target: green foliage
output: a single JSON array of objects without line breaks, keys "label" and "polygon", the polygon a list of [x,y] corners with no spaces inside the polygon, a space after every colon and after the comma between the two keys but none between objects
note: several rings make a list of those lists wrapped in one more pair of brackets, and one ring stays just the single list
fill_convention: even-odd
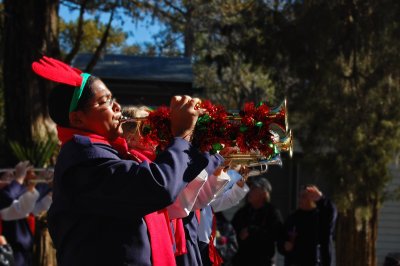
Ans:
[{"label": "green foliage", "polygon": [[[194,86],[198,88],[203,88],[205,92],[205,97],[217,103],[223,104],[230,109],[241,109],[245,101],[267,101],[271,104],[275,104],[282,100],[283,94],[278,101],[275,97],[275,87],[271,80],[270,69],[257,66],[245,61],[244,54],[240,49],[229,49],[237,44],[244,32],[237,33],[231,29],[243,24],[241,13],[248,8],[249,2],[244,1],[230,2],[221,0],[215,1],[204,1],[198,0],[192,1],[177,0],[173,1],[155,1],[143,3],[144,7],[165,26],[156,37],[159,53],[163,55],[179,55],[179,47],[183,47],[182,55],[193,59],[195,79]],[[249,29],[245,30],[255,33]]]},{"label": "green foliage", "polygon": [[55,158],[58,149],[58,142],[53,139],[47,139],[49,140],[39,141],[35,142],[28,146],[21,145],[21,144],[15,141],[9,141],[10,147],[14,155],[19,161],[23,161],[28,160],[36,167],[48,167],[54,163],[53,159]]},{"label": "green foliage", "polygon": [[[400,147],[398,139],[400,135],[400,82],[398,78],[399,58],[398,37],[394,34],[400,29],[395,20],[396,13],[389,11],[397,5],[394,1],[385,1],[379,4],[372,1],[357,2],[353,5],[334,0],[329,3],[317,1],[307,6],[299,4],[293,8],[297,19],[289,22],[292,26],[292,31],[286,33],[288,38],[296,38],[296,47],[290,45],[294,40],[287,46],[289,52],[292,72],[299,80],[291,92],[294,110],[305,115],[299,128],[309,129],[298,133],[306,154],[319,154],[318,159],[320,172],[332,181],[336,189],[337,200],[340,206],[368,206],[376,197],[380,199],[386,184],[391,177],[387,167]],[[363,191],[363,193],[355,193],[350,197],[350,191]],[[392,16],[393,20],[387,20],[388,16]]]},{"label": "green foliage", "polygon": [[[103,23],[94,19],[84,21],[83,30],[84,34],[81,40],[80,52],[94,53],[101,40],[101,39],[106,28],[106,25]],[[60,42],[63,53],[67,53],[71,48],[74,44],[77,33],[77,24],[75,21],[65,22],[60,17]],[[125,42],[127,37],[127,33],[120,28],[113,27],[111,30],[107,40],[106,52],[112,53],[118,50]]]},{"label": "green foliage", "polygon": [[[316,175],[330,181],[335,189],[338,203],[342,210],[355,206],[367,206],[376,199],[381,200],[385,186],[391,177],[387,167],[400,147],[400,84],[399,73],[400,65],[399,36],[400,26],[396,19],[400,9],[400,2],[393,0],[386,0],[378,3],[374,1],[278,1],[268,2],[254,1],[239,13],[241,17],[235,22],[227,25],[222,29],[223,36],[240,36],[226,47],[235,52],[239,48],[245,56],[245,62],[267,69],[274,86],[287,93],[289,99],[290,119],[296,138],[300,141],[308,162],[314,165]],[[226,56],[221,58],[226,61]]]},{"label": "green foliage", "polygon": [[121,49],[121,53],[127,55],[140,55],[142,53],[142,49],[140,45],[136,44],[132,45],[124,45]]}]

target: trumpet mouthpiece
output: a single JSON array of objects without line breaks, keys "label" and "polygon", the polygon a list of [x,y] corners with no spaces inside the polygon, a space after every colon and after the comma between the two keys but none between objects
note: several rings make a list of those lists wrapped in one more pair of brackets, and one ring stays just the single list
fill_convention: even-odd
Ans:
[{"label": "trumpet mouthpiece", "polygon": [[146,120],[146,117],[135,117],[121,116],[119,119],[119,121],[122,125],[122,123],[131,122],[137,122],[141,121]]}]

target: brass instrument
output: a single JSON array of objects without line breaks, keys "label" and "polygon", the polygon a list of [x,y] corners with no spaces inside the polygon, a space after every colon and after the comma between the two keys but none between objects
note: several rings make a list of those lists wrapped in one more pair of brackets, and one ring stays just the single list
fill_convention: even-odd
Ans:
[{"label": "brass instrument", "polygon": [[[275,124],[280,128],[286,133],[289,127],[288,125],[287,104],[286,98],[281,104],[276,107],[271,109],[269,113],[267,114],[267,118],[271,120],[271,124]],[[147,118],[147,116],[137,116],[135,111],[139,110],[140,108],[133,107],[129,107],[122,110],[122,115],[120,118],[120,123],[131,122],[136,122],[145,121]],[[241,117],[239,113],[231,112],[226,117],[228,120],[235,121],[241,120]],[[141,108],[145,111],[147,109]]]},{"label": "brass instrument", "polygon": [[[33,178],[25,179],[26,182],[31,183],[36,183],[34,184],[41,183],[49,183],[53,181],[53,179],[52,177],[49,177],[45,178]],[[32,169],[28,169],[28,171],[48,173],[54,173],[54,168],[30,168]],[[14,173],[15,169],[13,168],[1,168],[0,170],[0,174],[9,172]],[[7,183],[11,182],[10,180],[6,180],[3,182]]]},{"label": "brass instrument", "polygon": [[289,129],[288,120],[287,103],[286,98],[280,105],[272,109],[271,108],[270,115],[269,113],[271,120],[273,121],[272,123],[277,125],[286,133]]},{"label": "brass instrument", "polygon": [[[54,169],[52,168],[31,168],[33,169],[28,169],[35,172],[54,172]],[[0,168],[0,173],[10,172],[14,172],[16,170],[13,168]]]},{"label": "brass instrument", "polygon": [[[268,158],[256,151],[247,154],[239,153],[226,156],[225,159],[230,160],[233,166],[242,165],[246,166],[249,171],[247,176],[259,175],[265,173],[270,165],[277,165],[282,166],[282,161],[280,156],[280,152],[288,152],[291,158],[293,154],[293,137],[292,132],[289,128],[288,121],[287,102],[286,98],[281,104],[271,109],[266,116],[270,123],[269,128],[272,135],[272,142],[274,153]],[[141,108],[129,107],[122,111],[122,115],[120,119],[120,123],[132,122],[132,124],[136,124],[136,131],[141,123],[147,119],[147,115],[143,115],[138,116],[136,111]],[[234,123],[239,123],[242,118],[238,112],[232,112],[228,114],[226,118]],[[282,132],[277,133],[276,129]]]},{"label": "brass instrument", "polygon": [[290,159],[293,155],[293,137],[292,130],[289,130],[288,134],[282,139],[279,141],[275,143],[275,144],[280,152],[281,151],[288,152],[290,157]]},{"label": "brass instrument", "polygon": [[247,176],[255,176],[263,174],[267,172],[270,165],[277,165],[282,167],[282,160],[280,154],[278,154],[270,158],[266,158],[265,156],[255,153],[246,154],[238,153],[236,154],[231,154],[224,157],[225,159],[229,161],[232,168],[234,168],[239,165],[244,165],[247,170]]}]

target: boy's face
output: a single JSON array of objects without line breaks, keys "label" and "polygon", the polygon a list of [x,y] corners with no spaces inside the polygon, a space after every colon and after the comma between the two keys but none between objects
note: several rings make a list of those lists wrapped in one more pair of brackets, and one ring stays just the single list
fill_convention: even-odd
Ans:
[{"label": "boy's face", "polygon": [[89,131],[107,138],[112,140],[118,137],[123,133],[120,121],[119,120],[121,116],[121,106],[117,102],[113,101],[112,94],[106,86],[101,80],[95,80],[92,85],[92,89],[94,93],[94,97],[89,102],[87,106],[84,111],[78,111],[77,114],[79,118],[79,128]]}]

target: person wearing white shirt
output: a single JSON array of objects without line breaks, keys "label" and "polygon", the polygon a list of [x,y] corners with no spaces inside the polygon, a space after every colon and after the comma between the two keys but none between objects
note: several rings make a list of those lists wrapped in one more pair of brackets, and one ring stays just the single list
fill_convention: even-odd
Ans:
[{"label": "person wearing white shirt", "polygon": [[30,183],[26,186],[24,185],[27,174],[32,168],[27,160],[16,165],[15,170],[15,175],[14,180],[5,187],[3,187],[0,191],[1,198],[5,200],[9,205],[7,207],[3,206],[0,212],[3,233],[12,248],[16,266],[27,266],[32,265],[33,237],[30,226],[27,219],[30,213],[37,214],[48,209],[51,203],[51,190],[49,184],[38,184]]},{"label": "person wearing white shirt", "polygon": [[[218,195],[206,206],[202,208],[201,212],[201,216],[200,223],[198,231],[198,240],[202,258],[203,265],[212,265],[210,260],[209,247],[211,237],[214,242],[215,240],[215,231],[213,234],[213,226],[214,212],[218,212],[226,210],[238,204],[245,197],[249,190],[249,188],[242,177],[237,171],[233,170],[229,170],[227,174],[231,177],[230,182],[224,187],[223,192]],[[215,242],[211,243],[214,247]]]}]

